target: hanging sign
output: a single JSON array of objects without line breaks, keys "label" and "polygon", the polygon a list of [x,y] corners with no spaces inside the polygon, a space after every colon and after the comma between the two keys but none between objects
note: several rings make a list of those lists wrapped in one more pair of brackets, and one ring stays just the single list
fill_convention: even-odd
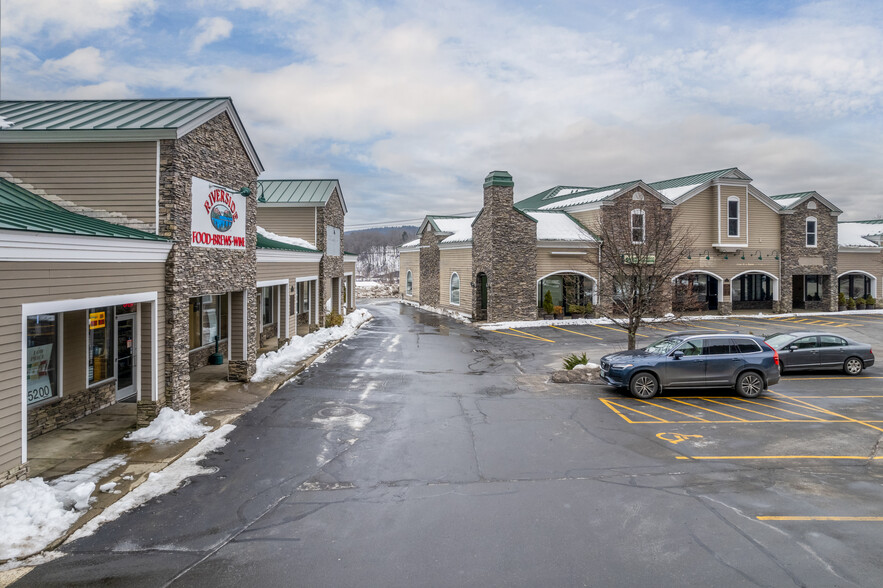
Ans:
[{"label": "hanging sign", "polygon": [[247,201],[246,197],[220,186],[193,176],[192,188],[191,246],[200,247],[245,250],[246,223],[245,216]]}]

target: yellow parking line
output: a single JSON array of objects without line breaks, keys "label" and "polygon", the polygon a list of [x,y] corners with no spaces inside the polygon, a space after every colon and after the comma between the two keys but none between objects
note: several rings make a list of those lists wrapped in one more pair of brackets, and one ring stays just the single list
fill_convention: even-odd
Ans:
[{"label": "yellow parking line", "polygon": [[645,400],[637,399],[641,402],[647,403],[658,408],[671,411],[680,414],[689,418],[695,419],[702,422],[708,422],[707,420],[687,413],[663,406],[660,404],[655,404],[657,403],[652,404]]},{"label": "yellow parking line", "polygon": [[757,516],[757,520],[774,521],[826,521],[849,522],[883,522],[883,517],[877,516]]},{"label": "yellow parking line", "polygon": [[[520,335],[513,333],[509,333],[505,331],[491,331],[500,334],[522,338],[523,338],[535,341],[543,341],[543,339],[531,336]],[[544,340],[547,341],[549,340]]]},{"label": "yellow parking line", "polygon": [[883,428],[878,427],[867,422],[847,417],[844,415],[818,407],[812,404],[777,392],[772,392],[774,393],[794,401],[828,414],[842,418],[854,423],[863,425],[881,432],[883,432]]},{"label": "yellow parking line", "polygon": [[[858,460],[865,461],[869,459],[867,456],[832,456],[810,455],[774,455],[770,456],[677,456],[676,459],[691,460],[752,460],[775,459],[806,459],[829,460]],[[880,457],[875,457],[874,460],[881,459]]]},{"label": "yellow parking line", "polygon": [[[779,408],[765,404],[749,400],[743,400],[748,403],[757,404],[778,411],[794,414],[805,418],[817,420],[822,422],[823,419],[809,415],[781,408]],[[793,404],[788,403],[781,401],[782,402],[789,405],[794,406]],[[778,400],[780,399],[770,398],[770,400]]]},{"label": "yellow parking line", "polygon": [[605,404],[615,405],[624,410],[629,411],[635,412],[656,420],[662,423],[668,423],[671,422],[666,420],[644,412],[636,409],[625,406],[620,405],[612,402],[605,402]]},{"label": "yellow parking line", "polygon": [[721,332],[725,332],[725,330],[721,329],[692,324],[693,323],[683,323],[686,325],[692,328],[696,328],[715,331]]},{"label": "yellow parking line", "polygon": [[514,328],[510,330],[520,334],[534,339],[546,342],[554,343],[555,341],[551,340],[529,333],[528,333]]},{"label": "yellow parking line", "polygon": [[650,324],[646,325],[652,329],[656,330],[660,330],[674,333],[675,332],[679,332],[676,330],[668,329],[654,325]]},{"label": "yellow parking line", "polygon": [[696,408],[700,410],[704,410],[718,414],[739,421],[746,422],[747,420],[745,419],[714,410],[713,409],[700,407],[674,398],[668,398],[668,400],[681,403],[691,407]]},{"label": "yellow parking line", "polygon": [[574,331],[562,328],[552,325],[550,325],[552,328],[571,333],[586,337],[592,338],[600,340],[603,340],[603,338],[595,336],[589,335]]},{"label": "yellow parking line", "polygon": [[611,410],[628,422],[634,424],[635,422],[630,419],[625,415],[615,408],[613,404],[606,401],[608,400],[601,398],[603,399],[598,399],[603,403]]},{"label": "yellow parking line", "polygon": [[730,404],[713,399],[710,398],[706,401],[717,403],[729,407],[750,412],[771,418],[776,419],[780,421],[786,421],[789,419],[784,419],[775,415],[773,415],[750,409],[749,409],[732,404]]},{"label": "yellow parking line", "polygon": [[[607,327],[609,326],[594,324],[596,325],[590,325],[593,326],[603,328],[616,331],[621,333],[623,334],[627,334],[627,331],[621,328]],[[648,337],[647,335],[643,335],[639,333],[636,333],[636,336],[641,337]]]}]

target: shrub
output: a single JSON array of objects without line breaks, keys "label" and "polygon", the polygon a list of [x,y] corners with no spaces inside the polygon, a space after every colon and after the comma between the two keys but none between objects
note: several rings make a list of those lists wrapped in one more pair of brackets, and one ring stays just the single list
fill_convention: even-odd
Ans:
[{"label": "shrub", "polygon": [[325,326],[330,327],[343,326],[343,316],[332,310],[325,318]]},{"label": "shrub", "polygon": [[568,312],[571,314],[582,314],[585,312],[585,308],[583,306],[577,305],[569,305],[568,308]]},{"label": "shrub", "polygon": [[584,313],[587,314],[593,314],[594,310],[593,306],[591,302],[587,302],[585,306],[584,307]]},{"label": "shrub", "polygon": [[554,306],[551,291],[547,291],[544,297],[543,302],[543,307],[545,314],[553,314]]},{"label": "shrub", "polygon": [[856,300],[852,298],[848,299],[847,308],[849,310],[855,310],[856,308]]},{"label": "shrub", "polygon": [[561,315],[565,312],[562,306],[554,306],[552,311],[554,315]]},{"label": "shrub", "polygon": [[568,370],[572,370],[575,366],[580,365],[584,365],[588,364],[588,359],[586,353],[582,353],[582,355],[571,354],[570,356],[565,357],[563,361],[564,369]]},{"label": "shrub", "polygon": [[841,306],[845,306],[847,305],[847,301],[844,293],[839,291],[838,296],[838,305]]},{"label": "shrub", "polygon": [[876,304],[876,300],[873,296],[869,295],[865,298],[866,305],[869,306],[875,306]]}]

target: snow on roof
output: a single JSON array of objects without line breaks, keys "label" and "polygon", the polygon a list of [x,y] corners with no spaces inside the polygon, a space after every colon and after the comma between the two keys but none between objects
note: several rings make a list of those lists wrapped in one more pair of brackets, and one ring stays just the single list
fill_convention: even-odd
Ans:
[{"label": "snow on roof", "polygon": [[592,192],[573,198],[548,204],[540,207],[539,210],[552,210],[590,203],[599,201],[621,191],[622,187],[620,186],[615,188]]},{"label": "snow on roof", "polygon": [[660,189],[657,191],[670,200],[674,200],[680,197],[696,188],[702,184],[691,184],[693,185],[680,186]]},{"label": "snow on roof", "polygon": [[400,248],[407,248],[418,247],[420,243],[420,239],[416,239],[411,241],[410,241],[401,245],[400,244]]},{"label": "snow on roof", "polygon": [[303,239],[278,235],[266,230],[262,227],[258,226],[257,231],[265,237],[272,240],[318,251],[317,247]]},{"label": "snow on roof", "polygon": [[795,197],[791,198],[778,198],[773,200],[778,204],[784,208],[787,208],[798,201],[801,197]]},{"label": "snow on roof", "polygon": [[476,217],[467,217],[465,218],[435,218],[434,220],[440,231],[452,233],[452,234],[440,242],[445,243],[467,242],[472,240],[472,224]]},{"label": "snow on roof", "polygon": [[838,223],[838,245],[842,247],[878,247],[877,243],[865,238],[865,236],[874,234],[875,232],[871,226],[861,223],[852,223],[846,222],[844,223]]},{"label": "snow on roof", "polygon": [[594,237],[580,225],[565,213],[559,212],[539,212],[531,211],[526,213],[537,221],[537,239],[542,240],[571,241],[595,241]]},{"label": "snow on roof", "polygon": [[9,121],[1,116],[0,117],[0,128],[6,128],[11,127],[14,123],[11,121]]}]

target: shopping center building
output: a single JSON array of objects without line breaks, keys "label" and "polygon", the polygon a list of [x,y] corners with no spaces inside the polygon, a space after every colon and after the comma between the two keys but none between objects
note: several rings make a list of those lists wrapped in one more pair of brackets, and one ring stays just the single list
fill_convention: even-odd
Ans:
[{"label": "shopping center building", "polygon": [[852,299],[879,298],[883,292],[883,220],[837,223],[842,210],[816,191],[767,196],[737,167],[650,183],[637,180],[601,187],[557,186],[515,202],[513,180],[507,172],[493,172],[485,178],[482,210],[475,217],[426,216],[418,232],[419,238],[400,248],[400,295],[404,299],[462,314],[476,320],[504,321],[537,319],[546,293],[551,293],[554,305],[564,307],[605,304],[618,294],[611,283],[605,284],[601,264],[601,222],[605,214],[629,215],[626,223],[634,234],[644,234],[646,219],[657,209],[671,212],[675,224],[690,235],[690,245],[679,262],[665,306],[674,310],[687,307],[700,311],[723,314],[742,311],[785,312],[804,310],[837,311],[839,292]]},{"label": "shopping center building", "polygon": [[[27,441],[117,402],[137,402],[137,424],[147,424],[163,406],[189,410],[191,373],[211,363],[224,363],[228,380],[247,381],[254,374],[257,355],[323,324],[326,305],[343,313],[354,305],[344,294],[348,259],[342,245],[344,207],[325,218],[317,212],[312,223],[330,222],[334,231],[315,225],[310,240],[258,227],[259,181],[263,166],[230,99],[224,98],[195,99],[80,101],[0,101],[0,117],[11,125],[0,130],[0,202],[5,207],[0,224],[0,274],[3,286],[0,302],[0,456],[0,485],[27,474]],[[338,202],[344,203],[340,186],[334,182]],[[337,252],[326,261],[324,248]]]}]

